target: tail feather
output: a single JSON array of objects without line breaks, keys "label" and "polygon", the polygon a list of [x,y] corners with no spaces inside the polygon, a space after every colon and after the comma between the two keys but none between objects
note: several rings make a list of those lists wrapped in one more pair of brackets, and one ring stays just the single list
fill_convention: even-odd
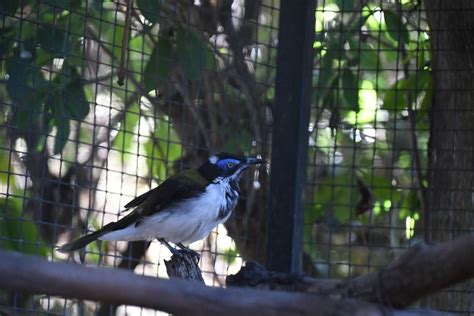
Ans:
[{"label": "tail feather", "polygon": [[70,242],[56,248],[57,251],[62,252],[68,252],[77,250],[83,248],[88,244],[96,240],[102,236],[112,231],[125,228],[133,223],[139,218],[140,218],[140,214],[136,212],[132,212],[121,219],[117,222],[113,222],[106,225],[100,229],[92,233]]},{"label": "tail feather", "polygon": [[98,238],[109,231],[106,230],[99,230],[97,231],[82,237],[78,239],[65,244],[57,248],[57,251],[65,253],[68,252],[77,250],[83,248],[90,243],[98,239]]}]

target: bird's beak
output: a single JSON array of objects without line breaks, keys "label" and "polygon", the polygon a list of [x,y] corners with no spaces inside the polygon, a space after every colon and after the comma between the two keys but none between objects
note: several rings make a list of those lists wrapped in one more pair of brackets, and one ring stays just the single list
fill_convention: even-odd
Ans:
[{"label": "bird's beak", "polygon": [[249,165],[255,165],[265,163],[267,162],[265,160],[253,157],[247,157],[246,160],[246,164]]}]

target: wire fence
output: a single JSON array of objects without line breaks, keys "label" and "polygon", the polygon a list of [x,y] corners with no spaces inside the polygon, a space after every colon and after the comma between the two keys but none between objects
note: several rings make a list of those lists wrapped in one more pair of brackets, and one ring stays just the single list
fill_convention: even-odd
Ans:
[{"label": "wire fence", "polygon": [[371,6],[349,1],[346,6],[327,3],[317,8],[315,73],[310,129],[310,159],[308,174],[306,249],[312,253],[320,274],[326,276],[348,277],[377,270],[395,258],[400,251],[424,239],[420,224],[423,203],[418,193],[423,189],[427,165],[427,147],[429,135],[427,109],[431,101],[431,79],[429,65],[430,58],[428,30],[424,11],[418,3],[378,1]]},{"label": "wire fence", "polygon": [[[0,209],[0,247],[45,257],[49,260],[129,269],[139,274],[167,277],[163,261],[171,254],[157,242],[99,242],[90,244],[85,250],[63,256],[52,248],[122,217],[123,206],[138,195],[154,187],[178,171],[199,166],[210,153],[222,151],[260,155],[268,160],[271,156],[279,9],[279,0],[241,1],[51,1],[18,0],[0,4],[0,108]],[[434,127],[429,115],[433,102],[433,50],[428,23],[435,15],[416,0],[317,0],[309,139],[298,140],[309,145],[306,184],[304,188],[304,222],[303,271],[314,276],[346,278],[381,269],[409,246],[428,239],[428,232],[437,229],[435,216],[427,219],[433,200],[433,164],[428,146]],[[190,246],[201,254],[200,266],[207,285],[223,286],[227,275],[237,272],[245,261],[265,262],[267,208],[269,172],[261,168],[243,178],[241,199],[232,217],[203,240]],[[0,291],[0,313],[46,315],[154,315],[161,312],[130,306],[120,306]],[[460,289],[450,290],[447,304],[427,300],[421,304],[460,314],[472,313],[469,284]]]},{"label": "wire fence", "polygon": [[[461,122],[460,113],[472,113],[464,107],[457,109],[445,99],[442,103],[433,99],[434,85],[431,74],[461,71],[454,63],[442,60],[442,55],[460,51],[456,46],[432,47],[441,36],[454,37],[453,32],[461,32],[462,26],[452,26],[453,20],[461,18],[462,11],[472,13],[472,8],[466,3],[453,5],[426,1],[426,6],[419,1],[321,1],[316,11],[315,56],[309,146],[309,156],[304,235],[307,270],[323,277],[347,278],[378,270],[395,259],[407,248],[423,241],[439,241],[454,238],[461,231],[470,231],[469,227],[459,222],[455,224],[447,218],[460,199],[449,203],[440,202],[437,196],[461,191],[470,196],[472,189],[472,182],[463,188],[452,183],[439,190],[437,186],[444,181],[439,174],[444,171],[454,174],[459,169],[472,173],[472,162],[461,166],[464,152],[472,152],[472,143],[465,141],[457,148],[452,143],[457,141],[454,133],[472,133],[472,129],[457,124],[449,125],[439,118],[459,115],[456,122]],[[472,312],[472,285],[468,282],[424,301],[420,304],[456,314],[468,314]],[[438,90],[443,90],[453,98],[462,82],[447,86],[438,75]],[[454,159],[449,163],[436,161],[442,153]],[[472,212],[471,197],[467,197],[464,211]],[[450,140],[436,144],[441,135],[449,134]],[[451,216],[457,218],[460,210],[459,206]],[[446,214],[443,222],[439,221],[440,212]],[[470,86],[463,91],[473,91]],[[452,163],[459,167],[448,167]]]},{"label": "wire fence", "polygon": [[[92,243],[83,251],[64,255],[52,250],[53,246],[98,229],[107,223],[118,219],[125,204],[138,195],[156,186],[171,175],[181,170],[198,166],[211,153],[218,151],[263,155],[269,148],[269,103],[271,99],[275,65],[278,7],[273,1],[263,1],[230,3],[206,1],[196,4],[185,1],[12,1],[1,4],[0,52],[2,57],[1,118],[0,181],[1,189],[0,245],[5,248],[42,256],[54,261],[68,260],[82,264],[130,269],[140,274],[167,277],[163,261],[171,254],[157,242]],[[254,173],[242,183],[243,198],[227,228],[220,226],[205,240],[191,246],[202,254],[200,264],[207,285],[222,286],[226,275],[237,272],[242,263],[241,253],[247,252],[249,257],[262,257],[263,238],[257,228],[246,228],[249,215],[264,199],[263,185],[259,186],[259,173]],[[50,297],[2,293],[1,306],[5,313],[93,315],[157,314],[139,307],[115,306]],[[123,85],[116,82],[122,75]]]}]

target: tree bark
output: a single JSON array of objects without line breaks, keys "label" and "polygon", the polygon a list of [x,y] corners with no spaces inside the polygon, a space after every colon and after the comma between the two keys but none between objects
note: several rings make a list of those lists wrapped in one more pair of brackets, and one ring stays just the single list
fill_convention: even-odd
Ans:
[{"label": "tree bark", "polygon": [[352,298],[397,308],[406,308],[420,299],[454,284],[474,277],[474,253],[465,251],[474,247],[474,235],[467,235],[452,241],[435,246],[421,244],[411,248],[391,264],[378,271],[347,280],[323,279],[314,279],[300,275],[269,272],[257,265],[248,263],[238,274],[227,277],[227,285],[247,286],[269,290],[310,292],[318,295],[331,297]]},{"label": "tree bark", "polygon": [[[429,145],[429,203],[428,222],[432,240],[441,241],[453,239],[463,232],[472,231],[474,223],[474,215],[472,211],[473,165],[474,131],[473,127],[474,117],[474,83],[473,76],[474,54],[474,2],[469,0],[442,1],[438,0],[426,0],[425,4],[430,32],[433,78],[433,102],[430,114],[431,126]],[[470,293],[459,291],[436,296],[432,301],[432,306],[446,310],[466,310]],[[461,288],[469,285],[465,284]]]},{"label": "tree bark", "polygon": [[170,280],[141,276],[119,269],[89,268],[81,265],[66,263],[53,263],[36,257],[23,255],[16,253],[0,251],[0,288],[20,292],[39,293],[64,297],[107,302],[115,305],[122,304],[141,306],[160,310],[177,315],[225,315],[229,316],[246,315],[336,315],[352,315],[381,316],[390,310],[379,305],[357,300],[326,297],[321,297],[307,293],[293,293],[274,291],[266,291],[244,288],[217,288],[207,287],[198,282],[175,279]]},{"label": "tree bark", "polygon": [[198,262],[194,256],[189,253],[182,252],[181,256],[173,255],[169,261],[165,260],[165,264],[167,271],[169,277],[189,280],[196,281],[200,283],[204,284],[204,280],[202,276],[202,273],[198,265]]},{"label": "tree bark", "polygon": [[168,280],[137,275],[120,269],[87,268],[81,265],[66,263],[54,263],[35,257],[0,250],[0,288],[21,293],[39,293],[77,299],[98,300],[115,305],[126,304],[153,308],[179,315],[207,315],[213,313],[231,315],[333,315],[438,315],[429,309],[400,311],[392,309],[408,307],[420,298],[455,283],[474,277],[474,252],[465,252],[474,246],[474,235],[470,234],[456,240],[433,246],[420,245],[412,248],[390,265],[379,271],[348,280],[328,280],[314,279],[295,274],[291,275],[266,271],[255,265],[248,264],[239,274],[228,278],[228,285],[252,286],[259,289],[229,287],[225,289],[206,287],[200,282],[176,279]]}]

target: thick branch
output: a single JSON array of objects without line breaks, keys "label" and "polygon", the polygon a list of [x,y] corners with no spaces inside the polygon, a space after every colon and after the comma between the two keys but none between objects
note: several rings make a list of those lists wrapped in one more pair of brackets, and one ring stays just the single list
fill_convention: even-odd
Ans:
[{"label": "thick branch", "polygon": [[179,315],[208,315],[213,313],[231,315],[303,315],[382,315],[386,311],[378,305],[350,299],[342,299],[323,297],[305,293],[293,293],[274,291],[266,291],[244,288],[217,288],[207,287],[199,283],[176,279],[168,280],[136,275],[128,271],[98,268],[89,268],[79,265],[67,263],[52,263],[39,258],[16,253],[0,251],[0,288],[22,292],[37,293],[73,298],[107,302],[115,304],[128,304],[157,309]]},{"label": "thick branch", "polygon": [[301,291],[314,293],[320,295],[328,295],[332,297],[354,298],[398,308],[406,307],[426,296],[457,283],[474,277],[474,252],[468,251],[474,247],[474,235],[470,234],[456,240],[437,245],[430,246],[421,244],[411,248],[393,263],[379,271],[345,281],[326,280],[314,279],[296,275],[277,274],[263,270],[257,266],[251,265],[243,269],[236,275],[227,277],[227,285],[243,285],[255,287],[262,289],[274,289],[290,291]]}]

